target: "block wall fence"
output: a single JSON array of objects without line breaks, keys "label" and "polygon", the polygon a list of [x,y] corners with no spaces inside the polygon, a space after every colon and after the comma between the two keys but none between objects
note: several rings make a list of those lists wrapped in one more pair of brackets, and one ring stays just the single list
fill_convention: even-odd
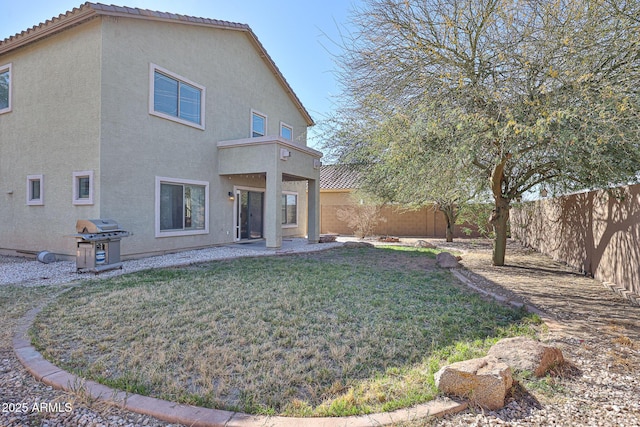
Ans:
[{"label": "block wall fence", "polygon": [[613,189],[585,192],[554,198],[525,203],[512,209],[511,214],[511,235],[520,242],[599,280],[633,302],[639,303],[640,287],[640,184]]}]

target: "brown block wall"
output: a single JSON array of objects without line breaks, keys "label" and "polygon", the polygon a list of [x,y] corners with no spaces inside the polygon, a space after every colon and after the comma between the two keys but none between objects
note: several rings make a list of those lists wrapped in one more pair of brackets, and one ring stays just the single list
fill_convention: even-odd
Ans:
[{"label": "brown block wall", "polygon": [[616,197],[605,191],[595,191],[576,194],[528,203],[511,211],[511,235],[521,242],[604,282],[611,282],[636,294],[640,294],[640,184],[616,189],[613,193]]},{"label": "brown block wall", "polygon": [[[384,206],[380,215],[387,220],[380,222],[373,232],[377,235],[409,236],[420,237],[445,237],[446,231],[446,220],[443,213],[431,207],[426,207],[416,210],[406,210],[391,206]],[[321,209],[320,224],[320,230],[322,234],[334,233],[344,235],[354,235],[354,230],[348,227],[346,223],[338,219],[337,212],[342,209],[346,209],[354,203],[349,192],[335,192],[321,192],[320,201]],[[457,226],[455,230],[455,237],[466,237]]]}]

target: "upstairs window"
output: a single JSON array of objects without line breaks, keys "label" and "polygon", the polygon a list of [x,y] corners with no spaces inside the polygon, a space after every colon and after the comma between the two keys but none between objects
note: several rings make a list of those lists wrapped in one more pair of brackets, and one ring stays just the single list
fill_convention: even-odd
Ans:
[{"label": "upstairs window", "polygon": [[152,64],[152,87],[150,91],[152,98],[150,105],[150,113],[160,117],[175,121],[202,129],[204,129],[204,100],[205,88],[199,85],[166,70],[160,68]]},{"label": "upstairs window", "polygon": [[10,112],[11,110],[11,78],[12,64],[8,64],[0,66],[0,114]]},{"label": "upstairs window", "polygon": [[260,113],[255,111],[252,111],[251,133],[252,137],[261,137],[266,135],[266,129],[267,119],[266,115]]},{"label": "upstairs window", "polygon": [[292,127],[282,122],[281,123],[280,130],[280,134],[282,138],[288,140],[292,140],[293,131]]}]

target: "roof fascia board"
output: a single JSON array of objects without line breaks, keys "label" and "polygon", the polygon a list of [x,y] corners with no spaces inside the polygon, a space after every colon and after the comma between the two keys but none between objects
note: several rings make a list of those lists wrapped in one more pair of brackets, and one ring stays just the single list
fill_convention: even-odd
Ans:
[{"label": "roof fascia board", "polygon": [[95,18],[97,14],[92,8],[83,6],[79,9],[76,9],[72,12],[65,15],[61,15],[38,25],[30,28],[20,33],[10,37],[0,42],[0,55],[24,46],[34,42],[51,36],[59,32]]}]

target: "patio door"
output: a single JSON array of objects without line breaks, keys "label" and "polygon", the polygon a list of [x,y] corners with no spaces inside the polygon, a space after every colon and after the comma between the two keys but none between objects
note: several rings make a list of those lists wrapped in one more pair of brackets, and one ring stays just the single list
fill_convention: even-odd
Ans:
[{"label": "patio door", "polygon": [[258,239],[263,238],[264,195],[264,192],[238,189],[236,193],[235,241],[241,240]]}]

